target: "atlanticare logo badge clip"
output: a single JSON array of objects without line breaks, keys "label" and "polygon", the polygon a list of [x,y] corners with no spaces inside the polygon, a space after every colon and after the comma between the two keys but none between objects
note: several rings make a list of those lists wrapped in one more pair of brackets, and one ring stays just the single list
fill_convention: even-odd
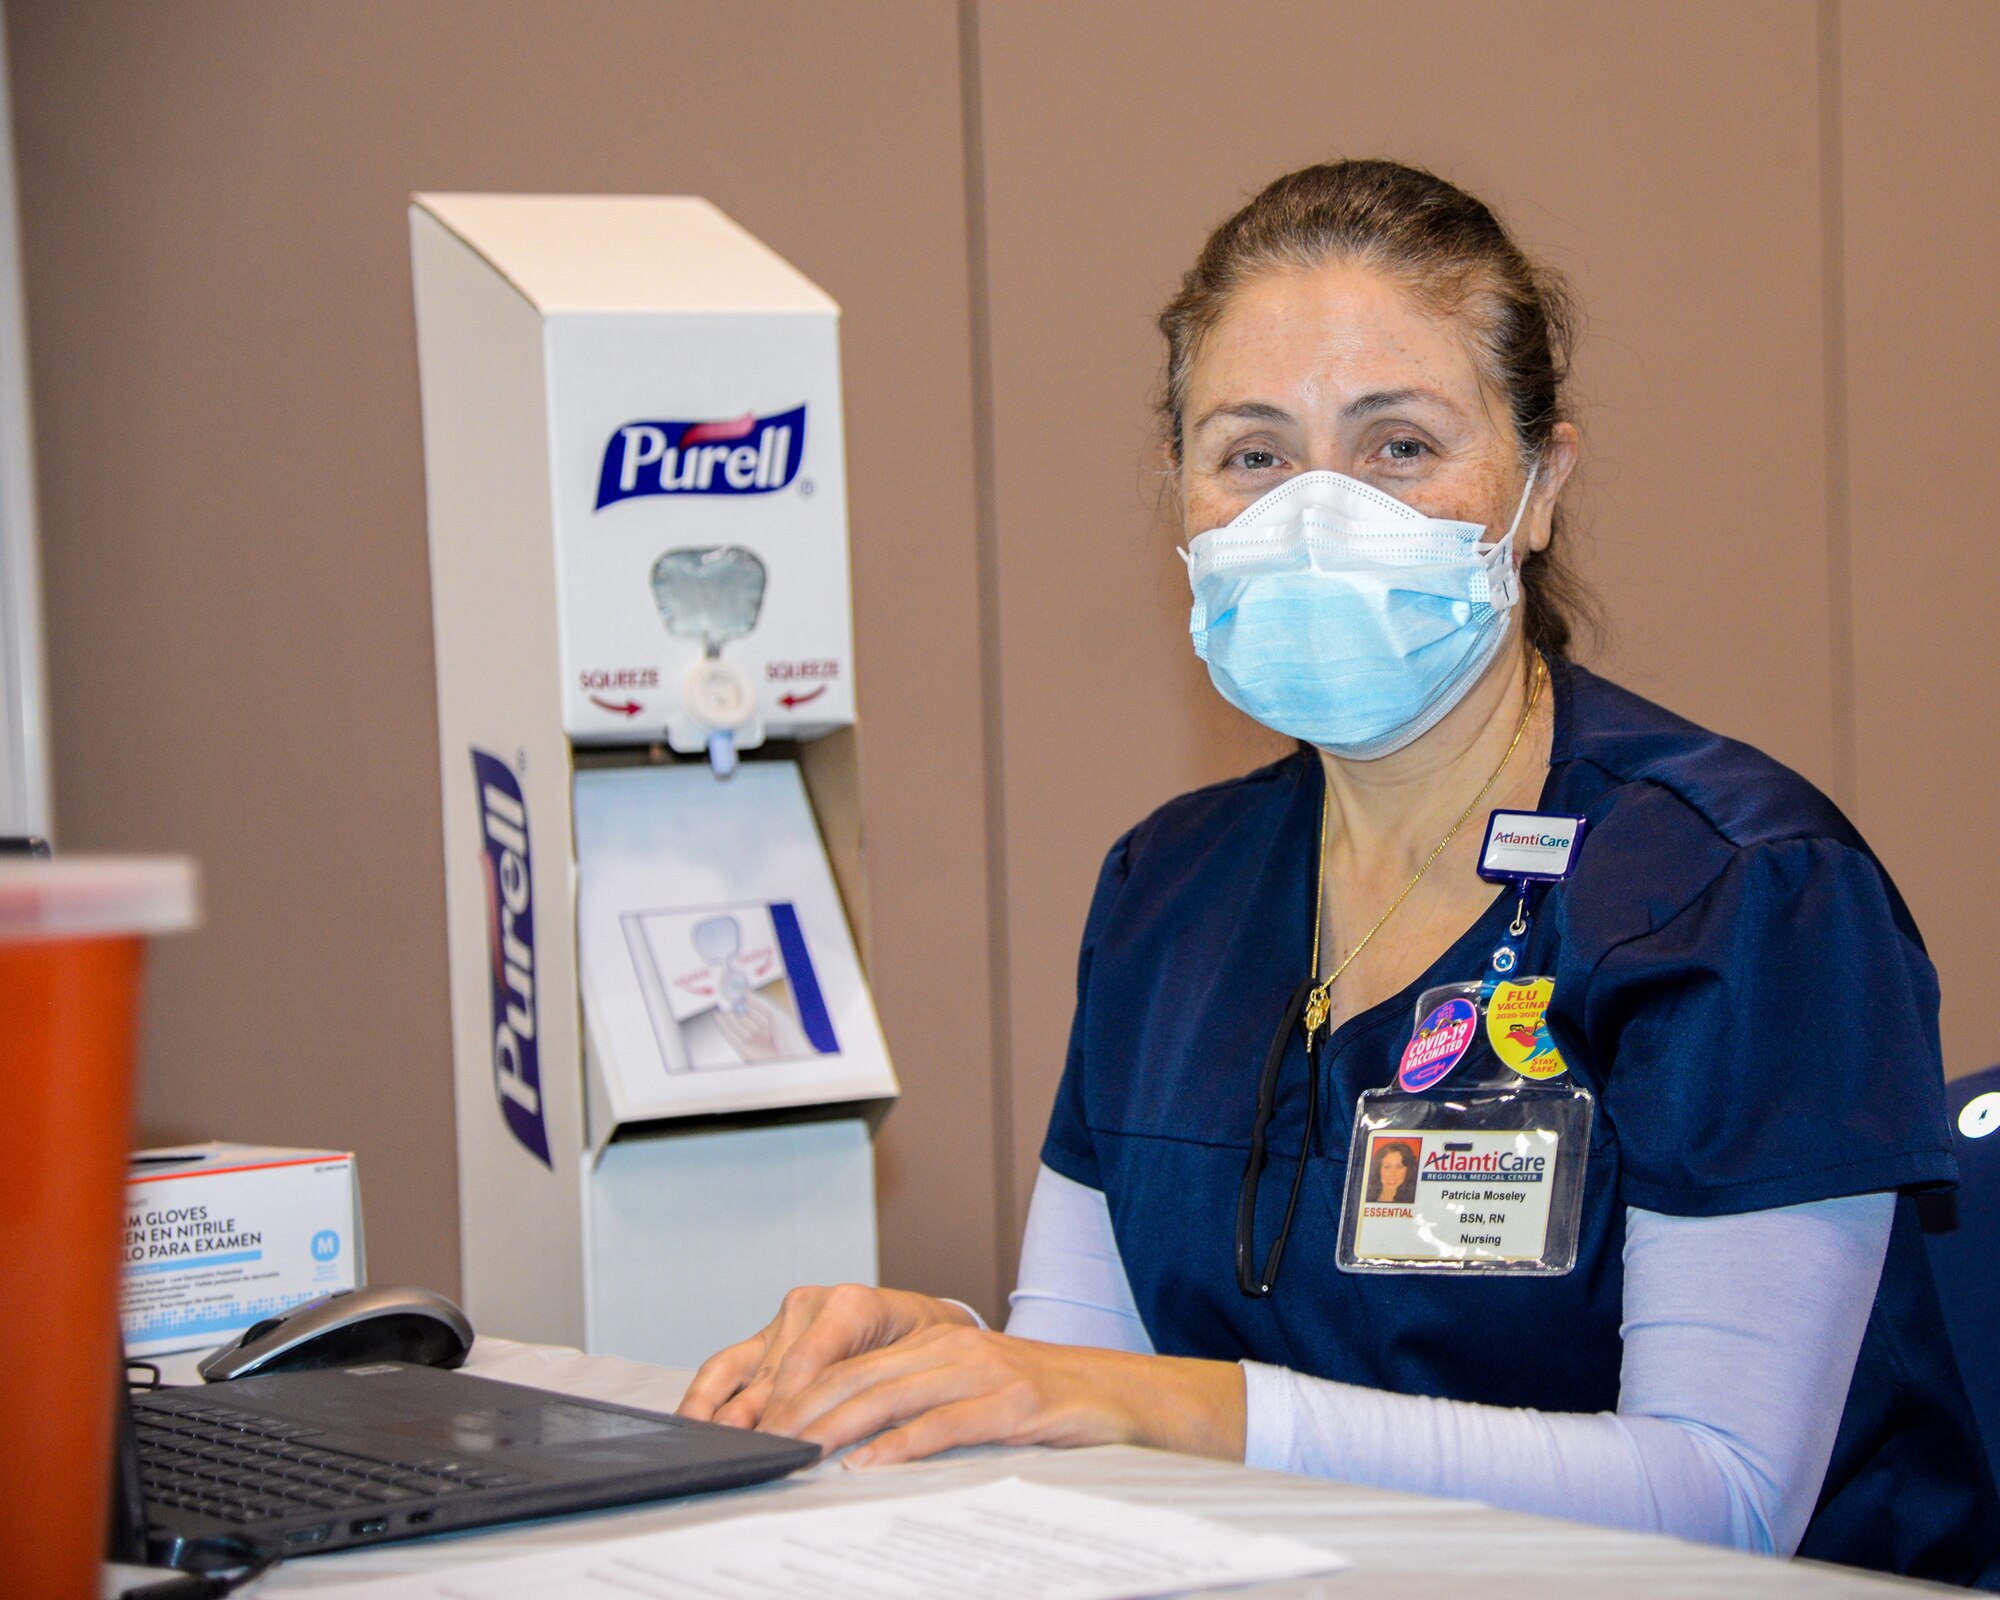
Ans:
[{"label": "atlanticare logo badge clip", "polygon": [[741,496],[773,493],[792,485],[801,467],[805,446],[806,406],[762,418],[751,413],[724,421],[632,421],[615,430],[605,445],[594,510],[631,498],[661,495]]}]

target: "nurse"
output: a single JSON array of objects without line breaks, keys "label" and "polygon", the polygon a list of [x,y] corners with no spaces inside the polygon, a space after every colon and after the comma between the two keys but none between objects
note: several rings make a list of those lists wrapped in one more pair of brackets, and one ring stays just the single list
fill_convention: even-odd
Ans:
[{"label": "nurse", "polygon": [[1405,1204],[1414,1199],[1415,1173],[1410,1153],[1411,1145],[1404,1141],[1382,1139],[1377,1141],[1371,1164],[1371,1175],[1364,1198],[1379,1203]]},{"label": "nurse", "polygon": [[[1070,1054],[1047,1136],[1005,1335],[945,1299],[855,1286],[794,1290],[768,1328],[703,1365],[683,1412],[842,1446],[880,1434],[848,1461],[870,1466],[978,1442],[1139,1443],[1271,1467],[1963,1582],[1994,1560],[2000,1511],[1941,1323],[1909,1192],[1951,1182],[1932,966],[1895,887],[1840,812],[1795,773],[1601,680],[1569,659],[1578,590],[1563,562],[1560,497],[1579,453],[1564,391],[1571,321],[1560,286],[1525,257],[1482,202],[1427,172],[1373,160],[1314,166],[1278,179],[1213,234],[1165,312],[1164,443],[1189,545],[1194,640],[1220,693],[1300,746],[1276,765],[1171,801],[1112,846],[1085,926]],[[1556,1052],[1595,1115],[1563,1157],[1582,1178],[1572,1267],[1552,1274],[1340,1270],[1356,1102],[1457,1041],[1453,1012],[1414,1013],[1427,991],[1507,968],[1553,985],[1519,1032],[1523,1059]],[[1492,810],[1585,819],[1569,874],[1526,902],[1478,874]],[[1421,1189],[1356,1145],[1375,1194]]]}]

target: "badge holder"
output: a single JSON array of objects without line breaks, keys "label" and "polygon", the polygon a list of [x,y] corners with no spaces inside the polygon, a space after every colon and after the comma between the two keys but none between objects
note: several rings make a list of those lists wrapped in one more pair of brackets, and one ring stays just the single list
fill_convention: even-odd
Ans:
[{"label": "badge holder", "polygon": [[1594,1096],[1572,1082],[1546,1022],[1554,980],[1519,974],[1536,886],[1567,878],[1584,825],[1582,818],[1495,811],[1489,824],[1480,876],[1515,885],[1516,911],[1481,980],[1436,986],[1422,993],[1394,1086],[1364,1092],[1357,1101],[1336,1255],[1341,1270],[1368,1273],[1452,1273],[1559,1276],[1575,1265]]}]

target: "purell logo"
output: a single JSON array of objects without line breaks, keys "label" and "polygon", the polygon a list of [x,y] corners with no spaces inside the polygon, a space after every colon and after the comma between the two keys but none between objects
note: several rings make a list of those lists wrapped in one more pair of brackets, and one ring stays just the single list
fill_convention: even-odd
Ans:
[{"label": "purell logo", "polygon": [[504,762],[476,748],[471,751],[480,808],[493,1023],[492,1056],[496,1093],[506,1124],[520,1143],[551,1169],[552,1165],[540,1091],[535,996],[535,952],[529,840],[525,803],[516,776]]},{"label": "purell logo", "polygon": [[796,480],[804,454],[806,407],[762,418],[750,413],[725,421],[634,421],[614,430],[604,449],[595,508],[599,510],[623,499],[660,495],[756,495],[780,491]]}]

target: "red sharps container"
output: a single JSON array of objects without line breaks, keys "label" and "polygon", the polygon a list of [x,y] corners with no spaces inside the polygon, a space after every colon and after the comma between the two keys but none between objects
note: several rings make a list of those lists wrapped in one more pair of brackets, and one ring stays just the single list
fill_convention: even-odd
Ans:
[{"label": "red sharps container", "polygon": [[0,1243],[0,1481],[0,1535],[9,1592],[63,1600],[97,1595],[105,1538],[117,1361],[118,1255],[132,1111],[140,978],[147,937],[192,926],[195,919],[195,869],[184,859],[78,858],[0,862]]}]

